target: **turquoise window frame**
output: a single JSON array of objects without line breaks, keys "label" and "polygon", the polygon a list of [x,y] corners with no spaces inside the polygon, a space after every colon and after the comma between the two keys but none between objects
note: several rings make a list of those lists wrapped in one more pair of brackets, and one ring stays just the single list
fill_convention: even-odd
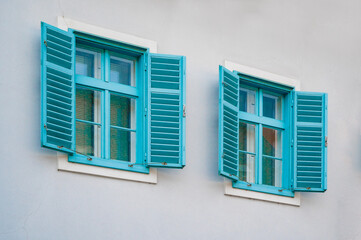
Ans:
[{"label": "turquoise window frame", "polygon": [[[255,179],[255,183],[250,183],[239,180],[233,181],[233,187],[235,188],[265,193],[290,197],[294,197],[293,185],[292,187],[293,178],[292,171],[293,167],[292,154],[292,123],[293,119],[292,108],[293,103],[292,99],[294,88],[282,85],[265,80],[242,74],[237,72],[240,82],[240,86],[245,86],[249,88],[257,89],[256,94],[256,106],[255,113],[253,114],[241,111],[238,112],[238,121],[257,125],[256,126],[256,139],[255,137],[256,144]],[[262,184],[262,160],[263,142],[262,127],[266,127],[279,130],[282,130],[282,187],[271,186]],[[263,117],[263,91],[282,96],[282,120],[273,119],[267,117]]]},{"label": "turquoise window frame", "polygon": [[[68,157],[68,161],[71,162],[96,166],[142,173],[149,173],[149,167],[146,166],[145,152],[146,152],[145,132],[146,130],[145,115],[146,93],[146,63],[150,49],[140,47],[95,36],[69,29],[69,31],[74,33],[76,40],[76,46],[81,46],[83,48],[96,48],[101,49],[101,79],[94,78],[80,75],[75,75],[75,86],[100,91],[101,93],[101,157],[87,156],[76,152]],[[136,153],[135,161],[130,162],[118,160],[110,159],[110,94],[113,93],[135,99],[136,109],[136,145],[135,149]],[[135,60],[135,87],[116,83],[110,82],[110,51],[116,52],[124,56],[129,59]]]}]

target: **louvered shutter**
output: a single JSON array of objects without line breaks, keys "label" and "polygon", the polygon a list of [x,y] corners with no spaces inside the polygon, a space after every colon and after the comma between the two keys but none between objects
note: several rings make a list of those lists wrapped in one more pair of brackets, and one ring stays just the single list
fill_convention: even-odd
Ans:
[{"label": "louvered shutter", "polygon": [[66,152],[72,152],[75,148],[74,128],[75,126],[74,118],[75,98],[74,73],[75,57],[75,38],[72,34],[59,29],[42,22],[41,25],[41,99],[41,119],[42,123],[41,130],[42,131],[41,138],[42,146]]},{"label": "louvered shutter", "polygon": [[238,180],[239,172],[239,122],[238,118],[239,106],[239,79],[237,75],[220,65],[219,72],[219,121],[219,174],[226,177],[234,180]]},{"label": "louvered shutter", "polygon": [[147,103],[147,126],[148,132],[147,155],[146,157],[148,166],[157,167],[164,167],[183,168],[185,165],[185,57],[181,56],[154,54],[149,55]]},{"label": "louvered shutter", "polygon": [[294,190],[297,191],[322,192],[326,191],[327,187],[327,105],[327,94],[323,93],[301,92],[296,92],[294,99],[294,159]]}]

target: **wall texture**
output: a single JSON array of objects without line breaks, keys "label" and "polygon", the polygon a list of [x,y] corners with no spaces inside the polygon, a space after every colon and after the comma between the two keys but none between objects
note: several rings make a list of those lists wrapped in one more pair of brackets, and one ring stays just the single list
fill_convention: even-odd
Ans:
[{"label": "wall texture", "polygon": [[[334,0],[305,1],[287,0],[192,1],[102,0],[77,1],[71,0],[3,0],[0,4],[0,110],[0,239],[246,239],[361,239],[361,128],[361,43],[361,0],[338,1]],[[182,170],[158,170],[158,185],[147,184],[57,171],[56,152],[40,148],[40,20],[56,26],[57,15],[157,41],[159,53],[181,54],[187,56],[187,166]],[[301,194],[301,208],[228,196],[224,195],[223,178],[217,175],[218,109],[218,66],[224,59],[300,80],[303,90],[329,92],[328,191],[323,194]]]}]

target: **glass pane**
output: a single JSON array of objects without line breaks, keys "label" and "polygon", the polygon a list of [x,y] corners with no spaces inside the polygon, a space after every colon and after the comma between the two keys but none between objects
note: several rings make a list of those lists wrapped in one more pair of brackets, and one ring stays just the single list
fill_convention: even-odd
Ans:
[{"label": "glass pane", "polygon": [[283,157],[282,156],[282,131],[264,127],[263,130],[263,155],[271,156],[279,158]]},{"label": "glass pane", "polygon": [[240,122],[239,125],[239,150],[249,152],[255,153],[255,125],[242,122]]},{"label": "glass pane", "polygon": [[92,122],[99,123],[101,122],[101,102],[100,98],[101,94],[99,91],[97,91],[81,88],[76,88],[76,119],[84,120]]},{"label": "glass pane", "polygon": [[135,86],[134,71],[134,61],[119,57],[114,56],[110,56],[110,81],[112,82],[133,86]]},{"label": "glass pane", "polygon": [[131,162],[132,159],[136,160],[135,159],[135,139],[136,135],[135,132],[133,132],[112,128],[110,130],[110,153],[111,159],[113,159]]},{"label": "glass pane", "polygon": [[263,116],[280,120],[282,119],[282,108],[281,103],[282,98],[283,97],[264,93],[266,94],[263,94]]},{"label": "glass pane", "polygon": [[96,125],[89,124],[87,123],[77,122],[76,125],[76,151],[89,156],[101,157],[101,127]]},{"label": "glass pane", "polygon": [[280,160],[271,158],[263,157],[263,163],[262,161],[263,166],[262,173],[262,184],[274,186],[278,187],[282,187],[282,161]]},{"label": "glass pane", "polygon": [[256,104],[256,91],[250,89],[240,87],[240,105],[239,110],[242,111],[250,113],[255,114]]},{"label": "glass pane", "polygon": [[76,74],[101,79],[101,53],[99,49],[99,51],[77,48],[76,51]]},{"label": "glass pane", "polygon": [[127,128],[131,129],[135,129],[135,99],[113,94],[111,94],[110,106],[111,116],[111,125]]},{"label": "glass pane", "polygon": [[255,155],[251,154],[244,153],[240,152],[240,171],[239,175],[240,177],[240,181],[245,181],[250,183],[254,183],[255,181]]}]

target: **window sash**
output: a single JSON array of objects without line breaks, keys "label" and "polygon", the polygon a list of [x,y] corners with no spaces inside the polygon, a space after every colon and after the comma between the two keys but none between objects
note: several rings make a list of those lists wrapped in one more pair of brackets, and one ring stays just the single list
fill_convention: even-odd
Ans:
[{"label": "window sash", "polygon": [[[290,155],[287,150],[291,147],[290,134],[290,111],[286,110],[290,108],[290,93],[283,96],[281,102],[282,120],[265,117],[263,115],[263,89],[250,86],[240,82],[240,87],[256,89],[256,101],[255,114],[241,111],[238,112],[238,121],[256,125],[256,153],[249,153],[245,151],[239,150],[240,153],[255,154],[255,184],[260,190],[262,187],[279,189],[275,191],[282,195],[280,192],[290,188],[290,184],[291,180],[289,174],[290,164]],[[282,157],[276,157],[268,156],[263,154],[263,136],[262,129],[265,127],[274,129],[282,132]],[[281,187],[271,186],[262,184],[263,175],[263,157],[269,157],[273,159],[282,161],[282,182]],[[236,184],[240,186],[243,184],[247,184],[247,188],[249,188],[251,183],[244,182],[240,180]],[[267,93],[278,95],[278,93],[267,90]],[[289,194],[286,190],[283,194]]]},{"label": "window sash", "polygon": [[[101,77],[100,79],[98,78],[75,74],[75,81],[76,87],[82,87],[99,91],[101,92],[101,124],[91,122],[87,123],[101,126],[101,157],[102,158],[96,158],[96,163],[92,160],[92,165],[99,165],[100,159],[104,160],[104,166],[110,164],[105,164],[109,160],[111,159],[110,153],[110,132],[111,128],[126,131],[135,134],[136,141],[134,150],[135,154],[132,153],[133,158],[127,163],[131,165],[140,163],[141,165],[143,164],[140,152],[144,152],[144,148],[142,139],[144,133],[138,129],[142,129],[143,123],[142,115],[143,117],[143,111],[144,99],[139,98],[142,94],[141,81],[143,78],[139,72],[141,63],[139,62],[145,59],[141,57],[129,56],[129,59],[135,61],[133,66],[134,74],[133,76],[136,87],[128,85],[112,82],[110,80],[110,59],[111,55],[110,52],[115,52],[107,49],[108,45],[103,45],[100,42],[96,48],[86,44],[88,42],[82,42],[81,44],[77,42],[77,47],[81,47],[83,49],[98,49],[101,53],[100,61]],[[126,128],[110,125],[110,95],[111,93],[135,99],[135,115],[139,117],[135,121],[132,128]],[[124,162],[124,161],[112,159],[112,161],[119,162]],[[85,122],[82,120],[76,119],[77,122]],[[133,169],[133,165],[129,168]]]}]

